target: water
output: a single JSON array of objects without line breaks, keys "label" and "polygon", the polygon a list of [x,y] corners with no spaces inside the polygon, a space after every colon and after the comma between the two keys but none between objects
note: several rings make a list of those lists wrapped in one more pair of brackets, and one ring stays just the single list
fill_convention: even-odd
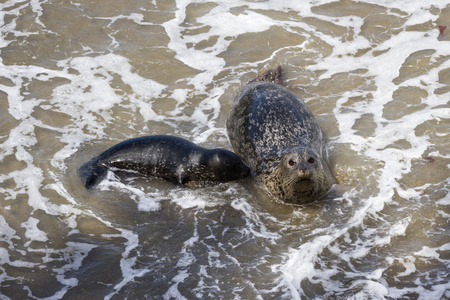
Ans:
[{"label": "water", "polygon": [[[301,1],[142,1],[68,1],[35,0],[29,1],[1,1],[0,31],[0,299],[446,299],[450,298],[449,269],[450,262],[449,205],[450,30],[441,35],[437,26],[449,26],[450,8],[445,1]],[[275,202],[250,180],[192,189],[176,187],[159,180],[140,178],[118,181],[112,174],[92,193],[85,190],[75,172],[82,163],[124,139],[151,134],[168,134],[184,137],[206,147],[230,148],[225,128],[227,114],[239,89],[259,73],[282,64],[285,84],[308,104],[326,135],[337,184],[326,200],[299,208]]]}]

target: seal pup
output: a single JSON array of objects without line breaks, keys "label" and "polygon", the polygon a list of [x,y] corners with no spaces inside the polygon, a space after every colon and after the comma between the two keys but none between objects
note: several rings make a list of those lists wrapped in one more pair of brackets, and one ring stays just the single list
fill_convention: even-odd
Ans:
[{"label": "seal pup", "polygon": [[115,170],[131,172],[146,176],[152,176],[183,185],[189,182],[225,182],[246,178],[250,173],[250,169],[244,165],[240,158],[232,152],[224,149],[206,149],[182,138],[163,135],[154,135],[135,138],[124,141],[112,147],[83,165],[78,172],[87,189],[94,187],[104,178],[108,170]]},{"label": "seal pup", "polygon": [[272,196],[287,203],[296,204],[305,204],[316,200],[325,195],[332,185],[334,180],[329,168],[324,149],[325,145],[322,134],[316,120],[305,104],[294,94],[283,86],[281,78],[281,66],[276,69],[271,70],[251,81],[238,93],[227,120],[227,132],[234,151],[262,182]]}]

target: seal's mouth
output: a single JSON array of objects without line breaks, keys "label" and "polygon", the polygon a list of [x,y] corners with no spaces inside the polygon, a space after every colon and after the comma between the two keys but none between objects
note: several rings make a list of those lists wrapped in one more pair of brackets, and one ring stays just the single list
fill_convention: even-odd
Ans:
[{"label": "seal's mouth", "polygon": [[311,174],[308,170],[303,172],[301,170],[298,174],[298,177],[297,181],[300,182],[310,182],[312,181]]}]

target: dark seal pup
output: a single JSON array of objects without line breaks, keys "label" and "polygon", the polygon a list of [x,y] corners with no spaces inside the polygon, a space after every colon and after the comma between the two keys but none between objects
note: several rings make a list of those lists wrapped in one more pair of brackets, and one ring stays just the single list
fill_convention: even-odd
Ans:
[{"label": "dark seal pup", "polygon": [[238,94],[227,119],[227,130],[233,149],[260,179],[271,194],[278,199],[288,203],[297,204],[306,204],[318,199],[325,195],[333,183],[333,177],[328,166],[327,160],[324,156],[324,143],[321,131],[313,115],[302,101],[295,95],[282,85],[281,76],[281,66],[275,70],[271,70],[251,81]]},{"label": "dark seal pup", "polygon": [[250,169],[242,163],[241,159],[236,154],[224,149],[206,149],[182,138],[162,135],[146,136],[124,141],[112,147],[83,165],[77,172],[84,182],[87,189],[94,187],[105,177],[108,169],[116,169],[164,179],[173,183],[185,184],[189,182],[225,182],[245,178],[250,174]]}]

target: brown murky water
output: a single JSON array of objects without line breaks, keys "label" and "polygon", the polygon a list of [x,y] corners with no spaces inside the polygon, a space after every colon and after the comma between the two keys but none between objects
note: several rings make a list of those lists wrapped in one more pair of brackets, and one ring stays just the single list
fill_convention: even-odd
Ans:
[{"label": "brown murky water", "polygon": [[[401,3],[390,1],[212,1],[42,1],[2,1],[0,17],[0,299],[439,299],[450,299],[449,270],[450,254],[449,205],[450,31],[439,32],[439,26],[449,26],[450,6],[443,1]],[[294,207],[275,202],[251,180],[190,189],[147,178],[115,179],[112,174],[95,191],[86,191],[76,173],[81,164],[123,139],[152,134],[168,134],[184,137],[206,147],[230,148],[224,124],[238,90],[261,72],[282,64],[285,84],[308,104],[326,136],[337,184],[326,199],[308,206]]]}]

